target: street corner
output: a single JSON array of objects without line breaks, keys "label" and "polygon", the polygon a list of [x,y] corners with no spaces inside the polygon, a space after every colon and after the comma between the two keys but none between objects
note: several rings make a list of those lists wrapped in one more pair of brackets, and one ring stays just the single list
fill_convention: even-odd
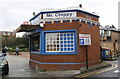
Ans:
[{"label": "street corner", "polygon": [[[75,74],[71,77],[80,78],[82,78],[87,77],[93,75],[98,74],[109,71],[110,70],[117,68],[117,65],[115,64],[110,63],[106,62],[102,62],[101,64],[89,67],[89,69],[83,68],[82,68],[78,71],[80,72]],[[116,73],[118,72],[116,71],[115,71]]]},{"label": "street corner", "polygon": [[[118,0],[116,1],[111,0],[106,2],[105,0],[92,1],[88,0],[87,4],[83,5],[85,0],[78,1],[80,0],[73,1],[75,0],[70,0],[66,2],[66,0],[55,1],[53,0],[49,1],[45,0],[35,1],[31,1],[19,0],[14,2],[13,0],[7,1],[0,1],[1,7],[5,8],[5,10],[1,8],[1,14],[2,14],[0,22],[1,22],[1,27],[4,27],[0,31],[0,69],[2,69],[2,74],[4,70],[8,75],[8,77],[63,77],[71,77],[75,78],[92,77],[90,76],[97,77],[117,77],[120,71],[118,69],[120,52],[119,45],[120,45],[118,37],[120,33],[120,28],[117,27],[120,26],[120,23],[117,24],[117,19],[115,18],[120,17],[116,14],[117,10],[114,5],[115,3],[116,5]],[[57,5],[51,5],[55,3]],[[88,8],[84,6],[88,6]],[[120,14],[119,12],[118,10],[118,14]],[[116,7],[119,5],[119,3]],[[31,12],[32,16],[30,14]],[[6,68],[3,67],[6,66]],[[21,20],[24,19],[26,20]]]}]

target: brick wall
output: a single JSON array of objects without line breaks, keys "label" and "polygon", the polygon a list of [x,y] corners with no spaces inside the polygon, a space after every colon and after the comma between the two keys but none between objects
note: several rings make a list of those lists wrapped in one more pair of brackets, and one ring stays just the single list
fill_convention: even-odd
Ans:
[{"label": "brick wall", "polygon": [[98,18],[91,15],[85,14],[86,13],[77,12],[77,16],[80,17],[86,18],[91,20],[98,21]]},{"label": "brick wall", "polygon": [[[7,31],[9,32],[5,31],[1,31],[0,34],[2,37],[2,39],[7,39],[5,38],[10,39],[15,39],[16,37],[16,33],[12,32]],[[4,35],[5,34],[7,35]]]},{"label": "brick wall", "polygon": [[112,40],[110,41],[115,42],[116,39],[118,42],[118,34],[120,34],[119,32],[117,32],[111,31],[111,36]]},{"label": "brick wall", "polygon": [[[110,35],[111,39],[109,42],[107,39],[106,34],[105,32],[105,36],[106,40],[104,42],[102,37],[101,39],[101,45],[103,48],[107,48],[113,50],[114,50],[114,42],[115,44],[115,48],[120,51],[119,46],[120,45],[119,40],[119,35],[120,33],[119,32],[111,31],[111,37]],[[115,41],[115,40],[117,40],[116,44]]]},{"label": "brick wall", "polygon": [[55,23],[51,24],[53,23],[49,24],[51,23],[47,24],[46,22],[44,29],[43,27],[42,31],[58,30],[65,30],[76,29],[77,31],[77,44],[78,54],[76,55],[42,55],[32,54],[30,55],[30,59],[33,60],[44,63],[81,63],[83,64],[75,65],[76,64],[70,65],[52,65],[40,64],[30,61],[30,65],[35,68],[37,67],[39,69],[52,70],[56,70],[71,69],[80,69],[81,67],[85,67],[86,65],[85,66],[86,58],[86,53],[85,46],[80,46],[79,43],[79,34],[91,34],[92,41],[92,45],[90,46],[88,46],[88,59],[90,63],[89,64],[90,66],[98,64],[100,64],[100,49],[99,28],[98,26],[93,26],[91,27],[87,24],[79,22],[62,22],[64,23],[57,22],[59,23]]}]

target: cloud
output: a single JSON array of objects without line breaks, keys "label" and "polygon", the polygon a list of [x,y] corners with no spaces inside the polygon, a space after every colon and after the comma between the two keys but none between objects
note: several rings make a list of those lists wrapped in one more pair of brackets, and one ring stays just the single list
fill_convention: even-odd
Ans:
[{"label": "cloud", "polygon": [[100,16],[100,22],[103,26],[105,25],[112,24],[116,26],[117,26],[117,16],[118,18],[117,13],[118,13],[117,10],[118,5],[117,7],[117,5],[119,0],[0,0],[0,13],[1,11],[0,16],[0,30],[13,30],[20,26],[22,22],[30,19],[33,17],[32,14],[34,12],[39,13],[41,9],[48,8],[65,8],[75,6],[79,6],[77,5],[82,4],[85,9],[92,12],[97,12]]}]

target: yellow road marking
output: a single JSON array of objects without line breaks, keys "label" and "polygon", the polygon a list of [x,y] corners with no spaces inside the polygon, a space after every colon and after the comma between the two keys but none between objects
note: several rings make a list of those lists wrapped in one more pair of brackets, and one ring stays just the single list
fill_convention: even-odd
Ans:
[{"label": "yellow road marking", "polygon": [[86,77],[92,75],[93,75],[105,72],[113,69],[117,67],[117,65],[115,64],[113,65],[111,66],[113,67],[106,68],[99,70],[98,70],[88,73],[77,76],[74,77],[77,77],[81,78]]}]

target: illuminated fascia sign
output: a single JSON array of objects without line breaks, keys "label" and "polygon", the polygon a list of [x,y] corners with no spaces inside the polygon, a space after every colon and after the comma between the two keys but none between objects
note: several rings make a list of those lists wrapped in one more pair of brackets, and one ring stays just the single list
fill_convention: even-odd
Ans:
[{"label": "illuminated fascia sign", "polygon": [[72,17],[76,17],[76,12],[59,12],[55,13],[49,13],[43,14],[43,18],[65,18]]},{"label": "illuminated fascia sign", "polygon": [[91,35],[89,34],[79,34],[79,44],[82,45],[91,45]]}]

